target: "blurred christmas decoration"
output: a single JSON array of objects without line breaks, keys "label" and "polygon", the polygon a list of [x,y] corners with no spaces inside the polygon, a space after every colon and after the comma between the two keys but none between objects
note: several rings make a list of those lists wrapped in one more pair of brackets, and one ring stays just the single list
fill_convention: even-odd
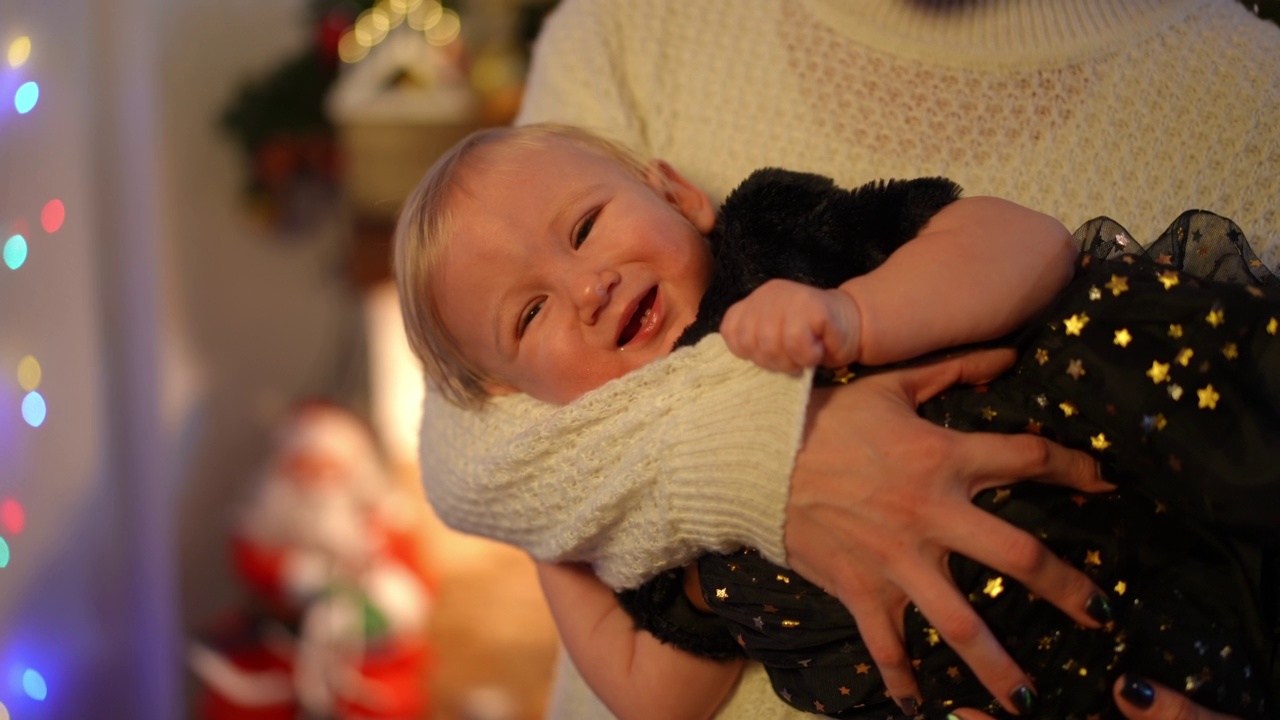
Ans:
[{"label": "blurred christmas decoration", "polygon": [[[354,164],[363,170],[421,175],[420,158],[432,157],[431,145],[452,142],[464,131],[478,126],[508,123],[517,111],[531,41],[554,0],[512,0],[500,3],[459,0],[312,0],[307,19],[312,29],[310,45],[261,78],[245,84],[222,116],[222,126],[235,138],[246,159],[245,190],[252,208],[265,220],[285,229],[303,226],[316,209],[328,205]],[[444,129],[425,151],[410,155],[390,167],[371,168],[349,153],[368,153],[364,139],[354,141],[356,148],[340,141],[335,124],[363,127],[390,122],[404,129],[416,125]],[[356,186],[378,192],[377,200],[398,207],[401,180],[384,182],[390,193],[369,187],[363,174]],[[400,138],[373,139],[379,146],[402,150]],[[362,108],[354,100],[376,99],[376,107]],[[337,98],[328,98],[338,84],[347,86]]]},{"label": "blurred christmas decoration", "polygon": [[245,508],[231,538],[234,563],[249,599],[191,645],[188,662],[203,685],[195,715],[200,720],[389,719],[407,720],[429,716],[429,692],[433,655],[425,633],[435,594],[434,581],[425,563],[420,530],[425,507],[421,497],[392,482],[368,426],[340,406],[315,401],[298,407],[282,426],[256,493]]}]

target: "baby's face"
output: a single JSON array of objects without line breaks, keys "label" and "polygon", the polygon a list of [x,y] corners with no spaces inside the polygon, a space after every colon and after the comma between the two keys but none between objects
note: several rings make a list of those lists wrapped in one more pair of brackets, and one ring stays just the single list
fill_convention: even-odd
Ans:
[{"label": "baby's face", "polygon": [[715,221],[714,209],[705,194],[664,164],[652,164],[646,178],[637,177],[611,159],[566,141],[554,140],[541,147],[487,147],[465,172],[463,185],[449,201],[455,224],[435,286],[444,324],[467,355],[497,381],[490,393],[520,392],[560,405],[669,353],[682,331],[693,322],[710,275],[710,250],[705,238]]}]

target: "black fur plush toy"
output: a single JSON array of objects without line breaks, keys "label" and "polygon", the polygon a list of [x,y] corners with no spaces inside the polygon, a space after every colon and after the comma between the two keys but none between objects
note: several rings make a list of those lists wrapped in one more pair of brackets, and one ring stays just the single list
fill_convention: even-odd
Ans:
[{"label": "black fur plush toy", "polygon": [[716,332],[727,309],[769,279],[780,278],[829,289],[881,265],[892,252],[914,237],[937,212],[960,196],[962,188],[945,178],[875,181],[850,191],[839,187],[828,177],[773,168],[757,170],[735,189],[725,201],[709,238],[714,259],[712,279],[700,305],[696,321],[684,332],[676,346],[692,345],[710,333]]}]

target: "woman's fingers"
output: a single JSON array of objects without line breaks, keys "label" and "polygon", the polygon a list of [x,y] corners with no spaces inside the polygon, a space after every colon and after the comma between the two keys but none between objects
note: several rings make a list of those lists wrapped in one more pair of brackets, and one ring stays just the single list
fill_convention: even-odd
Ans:
[{"label": "woman's fingers", "polygon": [[1183,695],[1164,686],[1134,675],[1130,674],[1120,678],[1112,688],[1117,706],[1125,717],[1134,720],[1234,720],[1229,716],[1208,710],[1194,703]]},{"label": "woman's fingers", "polygon": [[1014,481],[1029,479],[1038,482],[1074,488],[1086,492],[1108,492],[1116,488],[1101,478],[1097,461],[1086,453],[1068,448],[1034,434],[1006,435],[991,433],[965,433],[957,441],[955,456],[962,468],[961,473],[971,480],[971,496],[984,489],[1006,485]]},{"label": "woman's fingers", "polygon": [[934,572],[903,578],[903,588],[915,601],[918,608],[944,642],[955,651],[989,692],[1008,710],[1025,718],[1035,712],[1036,704],[1036,692],[1031,681],[1012,659],[968,601],[946,577]]},{"label": "woman's fingers", "polygon": [[906,604],[906,597],[900,595],[895,599],[884,598],[877,595],[865,595],[857,593],[848,593],[837,597],[853,614],[864,643],[879,671],[889,697],[908,715],[915,715],[921,701],[921,696],[908,655],[905,650],[902,637],[902,617]]}]

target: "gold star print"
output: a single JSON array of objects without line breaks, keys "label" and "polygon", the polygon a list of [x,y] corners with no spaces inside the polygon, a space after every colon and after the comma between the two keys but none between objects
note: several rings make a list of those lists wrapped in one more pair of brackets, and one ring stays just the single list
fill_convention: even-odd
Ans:
[{"label": "gold star print", "polygon": [[816,713],[821,713],[825,712],[825,708],[823,704],[819,701],[815,700],[814,703]]},{"label": "gold star print", "polygon": [[1038,348],[1035,354],[1035,358],[1037,362],[1041,365],[1045,364],[1050,360],[1047,350],[1043,348]]},{"label": "gold star print", "polygon": [[1062,402],[1059,406],[1065,417],[1070,417],[1077,413],[1076,407],[1071,402]]},{"label": "gold star print", "polygon": [[1151,416],[1144,416],[1142,422],[1143,429],[1147,432],[1162,430],[1167,426],[1167,420],[1161,412]]},{"label": "gold star print", "polygon": [[1230,342],[1223,346],[1222,351],[1224,357],[1230,360],[1237,359],[1239,356],[1237,343]]},{"label": "gold star print", "polygon": [[1198,407],[1201,409],[1216,409],[1216,405],[1221,396],[1213,387],[1211,383],[1204,388],[1197,390],[1198,400]]},{"label": "gold star print", "polygon": [[1166,290],[1168,290],[1179,284],[1179,277],[1176,271],[1168,270],[1159,274],[1157,278],[1162,284]]},{"label": "gold star print", "polygon": [[1122,580],[1117,582],[1114,588],[1117,594],[1123,596],[1127,590],[1127,583]]},{"label": "gold star print", "polygon": [[1085,561],[1085,565],[1090,566],[1101,566],[1100,551],[1094,550],[1086,551]]},{"label": "gold star print", "polygon": [[1178,339],[1182,337],[1183,333],[1183,327],[1179,324],[1171,324],[1169,327],[1168,334],[1170,338]]},{"label": "gold star print", "polygon": [[1216,328],[1224,322],[1224,311],[1220,309],[1215,308],[1208,313],[1205,318],[1210,325]]},{"label": "gold star print", "polygon": [[848,696],[851,694],[851,689],[844,686],[837,688],[841,695]]},{"label": "gold star print", "polygon": [[1114,296],[1118,296],[1125,292],[1129,289],[1127,279],[1127,277],[1112,275],[1110,280],[1105,286],[1107,289],[1111,290]]},{"label": "gold star print", "polygon": [[1168,253],[1160,253],[1156,258],[1156,263],[1164,265],[1172,265],[1172,255]]},{"label": "gold star print", "polygon": [[717,599],[722,600],[728,599],[728,593],[727,588],[716,588],[716,595]]},{"label": "gold star print", "polygon": [[778,608],[770,604],[763,605],[764,612],[769,613],[778,613]]},{"label": "gold star print", "polygon": [[1269,320],[1266,326],[1266,331],[1271,335],[1276,335],[1278,330],[1280,330],[1280,320],[1272,316]]},{"label": "gold star print", "polygon": [[1002,577],[997,576],[988,580],[983,592],[992,598],[998,597],[1004,591]]},{"label": "gold star print", "polygon": [[1101,299],[1102,295],[1101,290],[1095,286],[1091,286],[1088,292],[1088,298],[1092,301],[1096,301]]},{"label": "gold star print", "polygon": [[992,407],[986,406],[981,411],[982,416],[985,420],[990,421],[997,417],[997,413]]},{"label": "gold star print", "polygon": [[792,696],[790,692],[784,687],[779,694],[782,696],[785,701],[790,702]]},{"label": "gold star print", "polygon": [[1051,636],[1042,636],[1039,640],[1038,645],[1038,649],[1043,650],[1047,650],[1051,648],[1054,640]]},{"label": "gold star print", "polygon": [[1122,328],[1114,332],[1114,344],[1121,347],[1126,347],[1133,340],[1131,333],[1126,328]]},{"label": "gold star print", "polygon": [[1042,431],[1042,424],[1034,420],[1029,420],[1023,431],[1025,432],[1040,435]]},{"label": "gold star print", "polygon": [[960,677],[960,672],[957,666],[949,666],[946,671],[947,675],[954,680],[958,680]]},{"label": "gold star print", "polygon": [[832,380],[841,384],[848,384],[856,375],[846,367],[842,367],[833,371]]},{"label": "gold star print", "polygon": [[1168,389],[1169,396],[1175,401],[1180,400],[1183,394],[1183,388],[1177,384],[1171,384]]},{"label": "gold star print", "polygon": [[1190,348],[1182,348],[1175,357],[1175,362],[1186,368],[1195,352]]},{"label": "gold star print", "polygon": [[1104,450],[1111,446],[1111,444],[1105,437],[1105,433],[1099,433],[1099,434],[1090,438],[1093,449],[1098,450]]},{"label": "gold star print", "polygon": [[1079,336],[1089,321],[1087,314],[1081,313],[1079,314],[1073,314],[1071,317],[1064,319],[1065,331],[1067,335]]},{"label": "gold star print", "polygon": [[1159,384],[1163,382],[1167,381],[1170,365],[1158,362],[1154,360],[1152,366],[1145,374],[1152,379],[1155,384]]},{"label": "gold star print", "polygon": [[858,663],[855,667],[856,674],[863,675],[868,675],[871,668],[869,664],[863,663]]},{"label": "gold star print", "polygon": [[1223,647],[1219,654],[1223,659],[1229,658],[1233,652],[1231,646],[1228,645]]},{"label": "gold star print", "polygon": [[998,503],[1002,502],[1010,497],[1012,491],[1007,488],[1000,488],[994,493],[993,502]]},{"label": "gold star print", "polygon": [[764,624],[763,620],[761,616],[757,616],[753,618],[753,622],[757,630],[763,630]]},{"label": "gold star print", "polygon": [[802,660],[798,660],[797,663],[800,667],[809,668],[812,662],[812,659],[804,659]]},{"label": "gold star print", "polygon": [[941,640],[938,631],[934,628],[925,628],[926,640],[930,646],[935,646],[939,644]]},{"label": "gold star print", "polygon": [[1077,380],[1086,373],[1081,360],[1077,358],[1069,361],[1068,366],[1065,372],[1074,379]]},{"label": "gold star print", "polygon": [[780,574],[776,575],[776,580],[785,584],[789,584],[791,579],[787,576]]}]

